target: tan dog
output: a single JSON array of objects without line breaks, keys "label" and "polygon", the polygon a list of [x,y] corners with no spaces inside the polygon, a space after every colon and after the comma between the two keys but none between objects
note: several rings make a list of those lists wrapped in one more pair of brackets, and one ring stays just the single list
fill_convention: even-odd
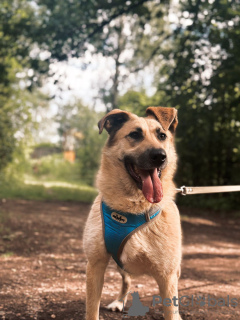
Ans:
[{"label": "tan dog", "polygon": [[[152,211],[161,208],[161,213],[151,221],[147,223],[133,234],[126,243],[119,258],[125,271],[119,268],[122,278],[122,286],[118,298],[107,307],[112,310],[122,310],[123,303],[118,301],[124,297],[129,290],[131,282],[129,274],[139,275],[146,274],[151,276],[157,281],[162,299],[178,297],[178,279],[180,274],[181,252],[181,231],[179,213],[174,201],[175,193],[175,187],[172,180],[176,167],[176,154],[174,144],[174,134],[177,124],[177,110],[173,108],[149,107],[146,112],[147,118],[139,117],[129,112],[115,109],[99,121],[99,134],[105,128],[109,134],[109,138],[103,150],[100,170],[97,177],[97,185],[100,193],[95,200],[90,212],[85,228],[83,240],[85,252],[88,260],[87,267],[87,277],[86,320],[99,320],[99,308],[105,270],[111,257],[106,248],[100,207],[102,199],[108,206],[117,211],[130,213],[135,215]],[[172,302],[170,306],[163,306],[166,320],[181,320],[177,307]]]}]

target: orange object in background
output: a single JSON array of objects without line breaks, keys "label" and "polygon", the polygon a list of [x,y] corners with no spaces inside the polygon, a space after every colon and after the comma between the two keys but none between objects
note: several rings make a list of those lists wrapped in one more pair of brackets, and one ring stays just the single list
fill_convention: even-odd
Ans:
[{"label": "orange object in background", "polygon": [[73,163],[75,162],[75,158],[76,156],[74,151],[64,151],[64,159],[72,163]]}]

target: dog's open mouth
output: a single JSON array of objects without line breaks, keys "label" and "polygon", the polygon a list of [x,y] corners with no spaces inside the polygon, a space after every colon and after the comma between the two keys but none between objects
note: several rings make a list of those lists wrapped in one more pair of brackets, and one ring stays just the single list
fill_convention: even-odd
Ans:
[{"label": "dog's open mouth", "polygon": [[147,170],[138,167],[130,161],[126,161],[125,164],[127,171],[137,184],[138,188],[142,190],[143,194],[148,201],[152,203],[157,203],[161,201],[163,197],[163,192],[161,180],[160,181],[161,172],[160,168],[155,168]]}]

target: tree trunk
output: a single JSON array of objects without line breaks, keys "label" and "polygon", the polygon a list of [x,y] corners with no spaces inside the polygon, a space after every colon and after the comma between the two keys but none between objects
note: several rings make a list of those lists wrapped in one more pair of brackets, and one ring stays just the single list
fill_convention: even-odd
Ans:
[{"label": "tree trunk", "polygon": [[120,56],[123,51],[125,47],[126,41],[124,33],[123,35],[124,18],[123,16],[120,20],[119,27],[115,30],[117,30],[117,45],[115,57],[115,73],[113,77],[113,83],[111,91],[111,107],[112,109],[116,109],[118,106],[118,100],[119,90],[118,88],[119,84],[120,72],[119,68],[121,64],[119,58],[120,60]]}]

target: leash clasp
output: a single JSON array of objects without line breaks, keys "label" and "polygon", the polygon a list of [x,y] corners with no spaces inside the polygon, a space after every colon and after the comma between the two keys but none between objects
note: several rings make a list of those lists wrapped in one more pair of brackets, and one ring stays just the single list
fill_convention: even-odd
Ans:
[{"label": "leash clasp", "polygon": [[188,188],[184,186],[181,187],[176,189],[177,192],[181,193],[182,196],[186,196],[188,193]]},{"label": "leash clasp", "polygon": [[193,191],[193,187],[189,187],[183,186],[181,188],[180,186],[179,193],[180,191],[182,196],[183,194],[185,196],[189,194],[193,193],[194,189]]},{"label": "leash clasp", "polygon": [[180,194],[186,196],[188,193],[188,188],[185,186],[181,186],[181,187],[176,189],[177,192],[182,193]]},{"label": "leash clasp", "polygon": [[186,186],[182,186],[180,187],[181,191],[181,194],[185,196],[187,195],[187,187]]}]

